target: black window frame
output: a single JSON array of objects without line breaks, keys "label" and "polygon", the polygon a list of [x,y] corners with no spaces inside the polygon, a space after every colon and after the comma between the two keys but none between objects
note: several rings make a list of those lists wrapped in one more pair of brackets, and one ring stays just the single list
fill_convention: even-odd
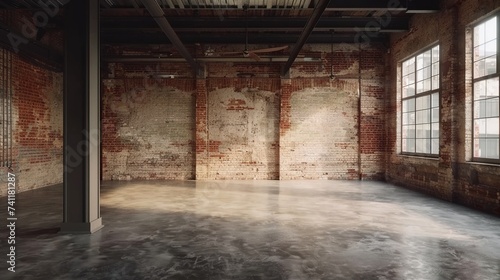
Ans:
[{"label": "black window frame", "polygon": [[[490,80],[496,78],[500,79],[500,13],[496,13],[480,21],[471,26],[472,34],[472,39],[471,43],[472,47],[471,58],[472,63],[471,64],[472,69],[471,73],[472,99],[472,103],[471,107],[472,113],[471,133],[472,137],[471,145],[472,159],[473,162],[485,163],[500,164],[500,150],[498,159],[491,158],[475,157],[475,144],[476,140],[475,133],[475,121],[478,119],[487,119],[488,117],[481,118],[481,117],[476,118],[475,107],[475,84],[479,82]],[[477,26],[484,24],[489,21],[496,17],[496,26],[497,30],[496,39],[496,73],[492,74],[485,75],[479,78],[475,78],[475,71],[474,62],[475,64],[474,50],[476,46],[475,43],[475,30]],[[500,113],[498,117],[499,119],[499,132],[500,130]],[[500,102],[499,104],[499,113],[500,111]],[[499,137],[499,143],[500,141],[500,135]],[[486,44],[487,42],[483,43]],[[500,94],[499,97],[500,100]]]},{"label": "black window frame", "polygon": [[[425,157],[430,158],[439,158],[440,154],[441,128],[441,105],[440,107],[441,99],[441,47],[439,42],[431,45],[406,58],[400,62],[401,68],[401,82],[399,86],[401,91],[400,100],[400,115],[401,121],[399,127],[401,131],[400,141],[401,149],[400,155]],[[414,148],[414,152],[403,151],[403,143],[406,139],[403,134],[405,125],[404,116],[405,118],[405,113],[403,105],[405,100],[411,100],[412,98],[415,102],[415,116],[414,131],[415,135],[413,138],[415,147]],[[416,108],[417,98],[425,96],[429,96],[430,104],[427,108],[430,112],[429,118],[429,122],[423,124],[428,124],[430,133],[429,137],[423,138],[417,138],[417,125],[416,114],[418,110]],[[431,60],[429,66],[431,70],[430,77],[431,88],[429,90],[417,93],[417,71],[422,69],[417,69],[417,57],[429,51],[431,52]],[[413,95],[405,97],[404,86],[404,63],[412,59],[415,59],[414,68],[414,75],[415,79],[414,83],[415,87],[415,91]],[[417,139],[428,139],[430,142],[430,153],[425,153],[417,152]],[[432,121],[433,116],[432,113],[433,109],[437,109],[438,113],[438,119],[437,124],[438,128],[438,137],[433,137],[432,125],[437,123]],[[438,62],[434,62],[432,59],[432,50],[438,46]],[[438,89],[432,89],[432,79],[434,76],[438,76]],[[433,139],[438,140],[437,147],[437,153],[433,153],[433,147],[432,143]],[[438,97],[437,106],[434,106],[432,99],[432,95],[437,93]],[[432,68],[435,63],[438,67],[438,74],[434,75]]]}]

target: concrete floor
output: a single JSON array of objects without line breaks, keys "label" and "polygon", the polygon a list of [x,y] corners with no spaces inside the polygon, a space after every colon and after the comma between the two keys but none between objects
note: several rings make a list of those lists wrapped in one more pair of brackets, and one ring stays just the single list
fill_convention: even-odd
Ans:
[{"label": "concrete floor", "polygon": [[[17,273],[11,273],[6,270],[6,260],[2,260],[1,279],[454,279],[500,279],[500,219],[379,182],[337,181],[186,181],[182,182],[105,182],[102,186],[102,215],[106,227],[92,235],[62,235],[57,233],[61,217],[61,185],[18,194]],[[1,256],[6,259],[6,244],[2,238]],[[6,217],[5,207],[1,206],[1,217]],[[6,199],[1,198],[2,205],[6,205]]]}]

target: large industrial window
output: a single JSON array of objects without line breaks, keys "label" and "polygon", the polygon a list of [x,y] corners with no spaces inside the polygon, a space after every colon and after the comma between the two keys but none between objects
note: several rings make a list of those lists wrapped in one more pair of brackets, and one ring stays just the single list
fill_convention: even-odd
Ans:
[{"label": "large industrial window", "polygon": [[499,135],[500,130],[499,113],[500,109],[499,100],[499,54],[497,41],[499,25],[497,17],[493,17],[475,26],[473,30],[473,101],[473,156],[475,160],[482,161],[486,161],[500,162]]},{"label": "large industrial window", "polygon": [[401,99],[402,105],[401,150],[403,154],[410,154],[428,156],[437,156],[439,153],[439,91],[440,87],[439,68],[439,46],[434,46],[402,62],[402,68]]}]

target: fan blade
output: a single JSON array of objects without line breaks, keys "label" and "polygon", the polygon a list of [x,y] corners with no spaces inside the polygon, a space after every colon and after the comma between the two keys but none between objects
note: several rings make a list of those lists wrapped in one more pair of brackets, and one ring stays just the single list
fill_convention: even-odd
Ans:
[{"label": "fan blade", "polygon": [[251,52],[257,53],[261,53],[274,52],[283,50],[288,48],[288,46],[283,46],[281,47],[268,48],[262,49],[252,50]]},{"label": "fan blade", "polygon": [[251,51],[249,51],[249,57],[257,61],[260,61],[261,59],[255,52]]}]

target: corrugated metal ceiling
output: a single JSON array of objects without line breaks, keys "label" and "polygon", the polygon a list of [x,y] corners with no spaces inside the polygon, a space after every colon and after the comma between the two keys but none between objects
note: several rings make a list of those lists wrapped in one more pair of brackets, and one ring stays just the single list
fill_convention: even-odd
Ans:
[{"label": "corrugated metal ceiling", "polygon": [[[163,8],[178,9],[240,9],[246,6],[251,9],[302,9],[309,8],[311,4],[311,0],[156,0]],[[101,3],[107,7],[142,7],[141,1],[131,0],[102,0]]]}]

